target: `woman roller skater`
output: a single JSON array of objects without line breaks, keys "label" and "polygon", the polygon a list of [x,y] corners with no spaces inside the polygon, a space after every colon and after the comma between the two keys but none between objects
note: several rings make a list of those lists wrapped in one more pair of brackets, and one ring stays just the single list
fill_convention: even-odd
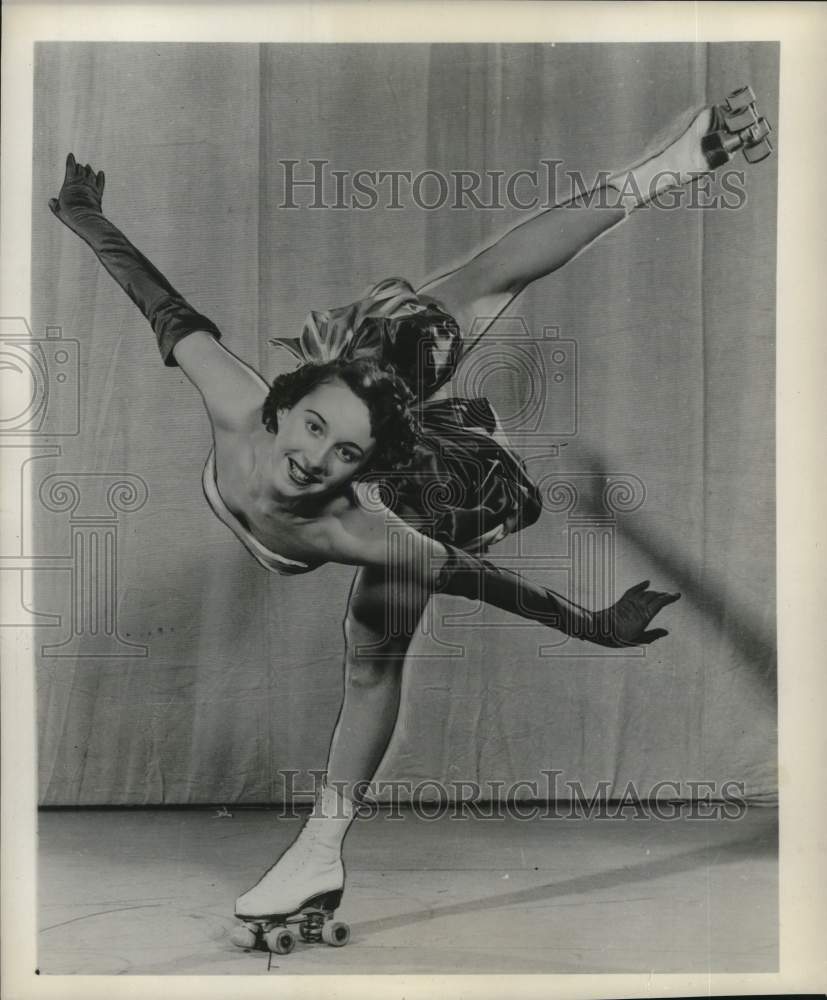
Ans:
[{"label": "woman roller skater", "polygon": [[[586,641],[613,647],[647,644],[668,633],[648,627],[655,614],[680,596],[648,590],[648,580],[630,589],[610,608],[593,612],[474,555],[539,518],[539,493],[503,437],[488,400],[454,398],[446,387],[462,358],[486,329],[531,282],[561,267],[638,207],[719,167],[741,148],[751,162],[769,153],[766,122],[756,117],[752,93],[745,87],[721,105],[694,111],[672,127],[671,136],[636,165],[609,176],[600,187],[531,217],[456,269],[416,288],[398,277],[379,282],[351,306],[310,314],[299,338],[274,340],[295,354],[301,366],[270,384],[223,346],[216,324],[195,310],[102,213],[103,174],[68,157],[60,196],[48,203],[54,215],[85,241],[150,322],[165,364],[180,367],[202,395],[213,431],[213,446],[203,472],[203,490],[212,509],[266,569],[286,575],[308,572],[329,561],[357,566],[345,617],[345,693],[316,807],[292,845],[236,903],[236,915],[244,922],[234,937],[244,947],[263,944],[278,952],[291,950],[294,939],[284,923],[298,923],[306,939],[345,943],[346,927],[326,922],[338,905],[345,882],[340,852],[363,786],[371,780],[388,744],[397,718],[405,653],[429,598],[437,592],[481,600]],[[432,502],[434,487],[451,497],[451,507]]]}]

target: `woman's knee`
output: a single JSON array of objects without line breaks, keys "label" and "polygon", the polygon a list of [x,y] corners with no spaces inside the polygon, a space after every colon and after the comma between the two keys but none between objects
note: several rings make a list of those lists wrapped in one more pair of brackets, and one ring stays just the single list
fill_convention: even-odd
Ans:
[{"label": "woman's knee", "polygon": [[381,652],[370,653],[364,650],[360,655],[358,650],[348,649],[345,667],[345,690],[363,691],[398,683],[401,677],[401,668],[404,661],[404,649],[392,650],[383,647]]},{"label": "woman's knee", "polygon": [[386,614],[387,594],[386,590],[378,581],[374,582],[363,581],[351,594],[347,609],[346,624],[354,624],[368,629],[377,630],[383,625]]},{"label": "woman's knee", "polygon": [[382,640],[407,641],[415,633],[429,595],[412,585],[389,586],[383,581],[357,587],[351,594],[345,620],[346,636],[350,633],[359,634],[369,633]]}]

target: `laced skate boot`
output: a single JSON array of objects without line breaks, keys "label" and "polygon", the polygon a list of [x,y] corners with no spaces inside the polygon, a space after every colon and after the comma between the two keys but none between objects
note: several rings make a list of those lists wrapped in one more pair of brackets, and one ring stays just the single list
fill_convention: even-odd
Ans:
[{"label": "laced skate boot", "polygon": [[298,924],[300,936],[306,941],[321,941],[338,946],[346,944],[351,934],[346,924],[330,921],[341,901],[345,876],[341,856],[342,842],[354,815],[354,804],[325,784],[322,789],[314,813],[309,817],[296,840],[254,886],[237,899],[235,914],[244,924],[232,934],[233,943],[246,949],[257,948],[281,954],[292,952],[296,939],[288,924]]}]

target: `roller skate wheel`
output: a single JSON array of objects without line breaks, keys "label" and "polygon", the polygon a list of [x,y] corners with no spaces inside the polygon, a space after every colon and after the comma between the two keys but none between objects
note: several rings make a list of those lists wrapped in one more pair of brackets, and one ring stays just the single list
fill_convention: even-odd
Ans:
[{"label": "roller skate wheel", "polygon": [[255,948],[257,940],[257,934],[255,929],[246,924],[242,926],[234,928],[230,935],[231,942],[237,947],[245,949],[251,949]]},{"label": "roller skate wheel", "polygon": [[769,139],[765,137],[760,143],[744,147],[744,156],[747,162],[751,164],[759,162],[771,155],[773,148]]},{"label": "roller skate wheel", "polygon": [[728,109],[731,112],[736,113],[743,110],[755,102],[755,95],[750,86],[746,86],[736,90],[729,95],[726,100]]},{"label": "roller skate wheel", "polygon": [[336,921],[325,923],[321,933],[322,939],[326,944],[336,947],[341,947],[345,945],[349,942],[351,934],[349,926],[345,923]]},{"label": "roller skate wheel", "polygon": [[751,106],[738,112],[725,113],[724,118],[727,129],[732,132],[740,132],[756,124],[757,120],[757,116],[754,109]]},{"label": "roller skate wheel", "polygon": [[296,941],[295,935],[288,928],[275,928],[264,934],[264,940],[267,947],[270,952],[277,954],[285,955],[291,953],[295,947]]}]

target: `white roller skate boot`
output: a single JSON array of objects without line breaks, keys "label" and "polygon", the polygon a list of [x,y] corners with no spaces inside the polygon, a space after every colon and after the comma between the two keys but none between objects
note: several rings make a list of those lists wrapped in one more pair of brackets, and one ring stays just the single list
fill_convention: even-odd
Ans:
[{"label": "white roller skate boot", "polygon": [[234,944],[246,948],[261,948],[283,954],[292,951],[296,939],[287,924],[298,924],[301,937],[308,942],[321,940],[334,945],[344,945],[349,938],[349,930],[345,924],[329,922],[340,903],[344,887],[344,868],[341,857],[342,843],[354,816],[354,804],[325,783],[317,800],[316,807],[294,842],[254,886],[237,899],[234,913],[244,924],[231,935]]},{"label": "white roller skate boot", "polygon": [[654,201],[660,194],[689,183],[699,176],[710,173],[726,163],[741,149],[748,163],[756,163],[770,155],[773,148],[769,138],[771,127],[765,118],[758,115],[754,93],[748,85],[729,94],[723,103],[685,112],[679,121],[671,124],[668,129],[649,144],[649,153],[640,163],[613,174],[606,183],[620,193],[622,206],[628,211]]}]

